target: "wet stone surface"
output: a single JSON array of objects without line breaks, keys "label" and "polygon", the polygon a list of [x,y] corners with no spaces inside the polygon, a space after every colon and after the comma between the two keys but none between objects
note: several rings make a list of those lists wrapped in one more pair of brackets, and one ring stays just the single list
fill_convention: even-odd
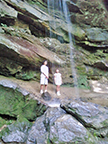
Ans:
[{"label": "wet stone surface", "polygon": [[51,100],[51,96],[49,92],[46,92],[42,94],[41,97],[46,101],[47,101]]}]

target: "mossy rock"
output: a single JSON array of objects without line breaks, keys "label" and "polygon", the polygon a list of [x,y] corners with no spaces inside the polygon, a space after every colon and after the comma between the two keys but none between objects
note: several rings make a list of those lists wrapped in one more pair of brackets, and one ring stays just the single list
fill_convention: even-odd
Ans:
[{"label": "mossy rock", "polygon": [[40,103],[36,100],[31,99],[30,100],[29,95],[25,96],[20,92],[19,92],[17,88],[15,89],[10,88],[6,87],[3,87],[1,84],[0,87],[0,114],[4,115],[8,115],[16,118],[23,115],[23,117],[29,120],[35,120],[36,118],[37,117],[41,115],[45,112],[46,108],[46,106]]},{"label": "mossy rock", "polygon": [[18,143],[22,142],[22,143],[26,142],[26,141],[28,134],[29,131],[32,125],[33,124],[27,121],[23,121],[25,122],[16,122],[12,124],[7,126],[8,127],[4,129],[1,134],[3,142],[13,142],[11,143],[15,142],[19,142]]},{"label": "mossy rock", "polygon": [[80,75],[78,78],[78,87],[80,88],[89,89],[90,88],[88,80],[86,75]]},{"label": "mossy rock", "polygon": [[23,71],[21,72],[16,74],[15,77],[19,79],[28,80],[32,80],[30,79],[35,80],[39,80],[40,78],[40,73],[36,71],[30,70],[25,70],[27,71]]},{"label": "mossy rock", "polygon": [[13,120],[11,120],[10,118],[10,120],[6,118],[5,119],[1,117],[0,118],[0,139],[4,133],[5,135],[5,131],[7,131],[7,125],[11,124],[15,121]]}]

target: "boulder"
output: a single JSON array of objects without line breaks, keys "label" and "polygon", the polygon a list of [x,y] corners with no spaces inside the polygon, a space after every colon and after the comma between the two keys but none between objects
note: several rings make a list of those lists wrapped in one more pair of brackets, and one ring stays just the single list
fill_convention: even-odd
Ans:
[{"label": "boulder", "polygon": [[67,110],[65,111],[73,116],[80,122],[93,134],[94,134],[95,132],[96,136],[101,136],[105,138],[106,137],[108,137],[108,109],[107,107],[103,107],[99,105],[91,103],[86,102],[86,103],[79,101],[81,102],[73,102],[66,104],[62,104],[61,107],[65,110]]},{"label": "boulder", "polygon": [[65,103],[61,105],[61,108],[48,108],[44,114],[36,119],[36,120],[32,127],[31,128],[31,124],[27,121],[23,122],[16,122],[13,124],[7,126],[7,131],[2,137],[3,142],[18,143],[24,143],[31,144],[35,143],[40,144],[46,143],[44,144],[51,143],[82,143],[87,144],[85,143],[92,144],[90,143],[99,144],[106,144],[107,142],[108,130],[107,132],[108,124],[107,116],[108,114],[108,109],[107,107],[103,107],[92,103],[82,102],[78,101],[78,102],[75,101],[70,103]]},{"label": "boulder", "polygon": [[49,138],[47,137],[49,137],[50,125],[54,124],[53,123],[57,118],[65,113],[62,109],[56,108],[49,108],[46,113],[42,116],[38,118],[37,118],[35,123],[32,127],[27,140],[27,144],[33,144],[34,142],[38,144],[40,143],[41,144],[45,143],[46,144],[47,144]]},{"label": "boulder", "polygon": [[40,101],[34,100],[29,98],[29,92],[25,91],[27,90],[22,90],[22,88],[21,88],[16,84],[10,81],[6,80],[1,80],[0,83],[0,113],[2,116],[5,115],[8,117],[12,117],[13,118],[21,121],[21,119],[23,120],[25,118],[32,121],[33,120],[37,119],[35,118],[43,114],[45,111],[47,107],[39,102]]},{"label": "boulder", "polygon": [[51,96],[50,93],[46,92],[42,94],[41,97],[46,101],[50,101],[51,100]]},{"label": "boulder", "polygon": [[84,143],[88,142],[88,143],[92,142],[96,142],[94,138],[86,129],[81,123],[74,119],[71,115],[66,114],[64,113],[66,112],[59,108],[49,108],[44,114],[44,115],[38,118],[37,118],[35,123],[31,129],[31,130],[28,137],[27,144],[33,144],[34,142],[38,144],[46,143],[44,144],[51,143],[75,143],[76,141],[79,142]]},{"label": "boulder", "polygon": [[2,138],[3,142],[8,143],[14,143],[12,142],[16,143],[14,142],[18,143],[22,143],[26,142],[29,131],[31,127],[31,124],[28,122],[20,122],[22,123],[18,122],[13,123],[15,124],[8,125],[7,130],[8,130],[7,134],[6,132],[4,136],[2,136]]},{"label": "boulder", "polygon": [[87,143],[85,142],[91,143],[86,139],[89,139],[88,134],[87,135],[88,131],[87,132],[86,128],[82,127],[84,126],[76,120],[70,115],[66,114],[68,115],[65,114],[63,115],[57,119],[51,127],[50,130],[50,141],[53,143],[75,143],[77,141],[78,143],[82,142],[80,143]]},{"label": "boulder", "polygon": [[108,34],[106,30],[100,28],[96,28],[94,27],[92,28],[88,28],[86,29],[86,33],[88,37],[88,41],[100,43],[101,45],[102,42],[106,42],[106,45],[104,44],[103,43],[104,47],[107,46],[108,42],[107,43],[108,35]]}]

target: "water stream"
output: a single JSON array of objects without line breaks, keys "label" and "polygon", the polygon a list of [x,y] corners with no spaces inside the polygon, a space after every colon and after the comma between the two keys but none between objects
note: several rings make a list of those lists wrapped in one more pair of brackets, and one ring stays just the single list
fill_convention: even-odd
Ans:
[{"label": "water stream", "polygon": [[[50,21],[49,19],[50,33],[50,38],[53,38],[53,35],[52,30],[54,30],[60,26],[57,25],[59,25],[57,21],[58,17],[56,13],[59,13],[59,20],[60,18],[62,19],[58,21],[60,22],[61,20],[61,22],[65,20],[65,25],[67,26],[68,32],[69,41],[70,53],[70,62],[72,74],[74,83],[75,92],[76,98],[79,98],[79,92],[77,80],[77,73],[75,67],[74,56],[73,52],[74,48],[73,43],[73,38],[71,33],[70,30],[72,26],[72,24],[70,20],[68,6],[67,8],[66,0],[47,0],[47,2],[48,12],[51,17]],[[52,65],[52,68],[55,67],[53,63]]]},{"label": "water stream", "polygon": [[74,38],[73,38],[71,33],[70,30],[72,26],[72,24],[70,20],[68,6],[67,8],[66,0],[62,0],[63,6],[63,12],[65,16],[65,18],[67,25],[69,40],[70,44],[69,42],[70,48],[70,57],[71,69],[74,81],[74,85],[75,89],[76,97],[79,98],[79,92],[77,78],[77,72],[76,72],[74,59],[73,50],[74,50],[73,41]]}]

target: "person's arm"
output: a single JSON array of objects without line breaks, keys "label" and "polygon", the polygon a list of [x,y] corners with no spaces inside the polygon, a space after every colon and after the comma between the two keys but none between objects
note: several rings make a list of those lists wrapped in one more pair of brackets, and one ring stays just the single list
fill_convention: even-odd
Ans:
[{"label": "person's arm", "polygon": [[61,85],[63,83],[62,80],[62,76],[60,74],[61,80]]},{"label": "person's arm", "polygon": [[47,66],[47,72],[46,73],[48,74],[44,74],[48,80],[49,78],[49,68]]},{"label": "person's arm", "polygon": [[46,76],[47,75],[43,72],[42,72],[45,76],[47,78],[48,80],[48,76]]},{"label": "person's arm", "polygon": [[48,67],[48,72],[47,79],[49,79],[49,69]]},{"label": "person's arm", "polygon": [[54,83],[56,83],[56,77],[54,73]]}]

